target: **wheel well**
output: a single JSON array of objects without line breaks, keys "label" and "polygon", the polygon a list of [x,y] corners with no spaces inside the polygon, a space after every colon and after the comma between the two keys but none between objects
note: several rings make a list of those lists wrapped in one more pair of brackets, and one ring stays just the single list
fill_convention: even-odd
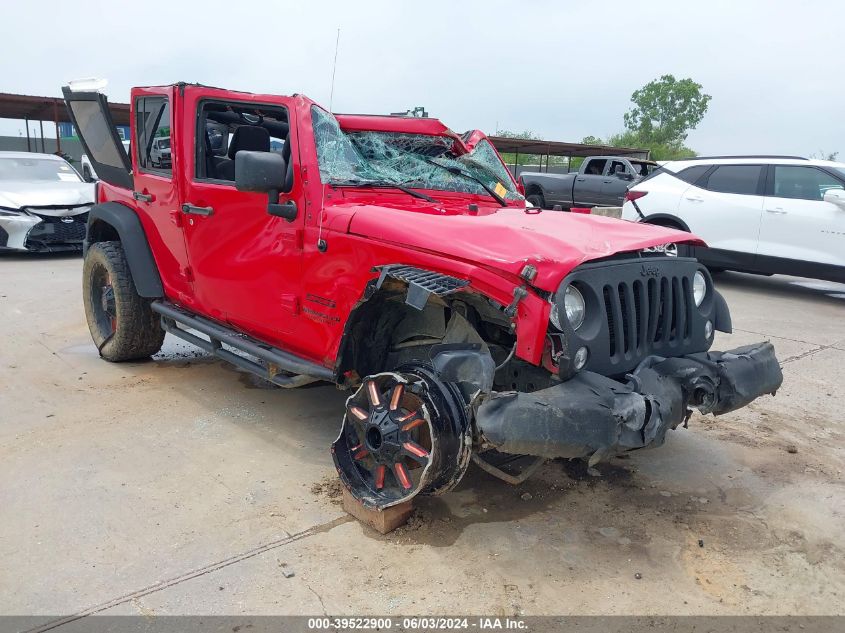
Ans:
[{"label": "wheel well", "polygon": [[102,220],[96,220],[88,227],[87,236],[87,241],[90,244],[106,241],[120,241],[120,236],[117,230],[110,224]]},{"label": "wheel well", "polygon": [[516,341],[510,320],[503,312],[504,307],[473,291],[464,291],[444,296],[430,295],[421,311],[406,303],[408,284],[390,279],[352,311],[346,326],[339,353],[337,369],[338,383],[346,387],[353,387],[365,376],[392,370],[406,363],[429,363],[431,347],[443,343],[477,343],[489,352],[496,363],[505,366],[504,360],[509,359],[507,366],[497,376],[499,385],[507,377],[509,388],[514,369],[521,374],[532,369],[542,374],[538,379],[532,378],[532,383],[541,388],[548,385],[549,373],[510,355]]},{"label": "wheel well", "polygon": [[134,209],[117,202],[106,202],[93,206],[89,212],[88,223],[86,234],[86,245],[106,241],[119,241],[124,251],[137,292],[141,297],[156,298],[164,295],[162,284],[158,269],[140,219]]},{"label": "wheel well", "polygon": [[666,214],[648,216],[642,221],[645,223],[681,230],[687,232],[691,232],[688,226],[679,218]]},{"label": "wheel well", "polygon": [[539,185],[535,184],[531,184],[526,187],[525,192],[526,196],[531,195],[539,195],[543,196],[543,190]]}]

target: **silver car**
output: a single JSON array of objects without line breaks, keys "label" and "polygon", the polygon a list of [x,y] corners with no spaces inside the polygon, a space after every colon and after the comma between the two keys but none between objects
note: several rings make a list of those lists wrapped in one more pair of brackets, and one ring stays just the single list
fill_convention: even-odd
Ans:
[{"label": "silver car", "polygon": [[55,155],[22,152],[0,152],[0,250],[48,252],[81,250],[90,206],[94,203],[95,186],[85,182],[67,161]]}]

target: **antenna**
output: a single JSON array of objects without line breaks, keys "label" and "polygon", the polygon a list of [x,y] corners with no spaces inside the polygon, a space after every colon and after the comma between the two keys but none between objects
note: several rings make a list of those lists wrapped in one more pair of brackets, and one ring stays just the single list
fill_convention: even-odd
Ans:
[{"label": "antenna", "polygon": [[[325,252],[328,246],[326,242],[322,237],[323,219],[323,209],[325,202],[325,188],[323,185],[321,205],[319,210],[318,225],[318,234],[317,247],[319,252]],[[330,93],[329,112],[333,117],[332,108],[333,110],[333,99],[339,43],[340,27],[337,30],[335,51],[333,65]]]},{"label": "antenna", "polygon": [[331,83],[330,96],[329,107],[330,113],[332,110],[333,96],[335,81],[336,70],[338,50],[339,46],[339,42],[340,28],[337,29],[336,43],[333,66]]}]

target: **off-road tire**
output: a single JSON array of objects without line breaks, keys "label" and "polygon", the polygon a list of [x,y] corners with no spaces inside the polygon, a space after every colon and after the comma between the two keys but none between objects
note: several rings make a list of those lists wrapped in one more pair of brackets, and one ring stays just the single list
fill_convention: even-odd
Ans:
[{"label": "off-road tire", "polygon": [[526,196],[527,201],[528,201],[536,207],[543,209],[545,209],[545,203],[544,196],[540,193],[533,193]]},{"label": "off-road tire", "polygon": [[[101,357],[108,361],[115,362],[145,359],[158,352],[162,345],[165,333],[160,324],[160,318],[151,308],[152,300],[138,295],[121,243],[117,241],[105,241],[93,244],[88,248],[83,265],[83,301],[89,330]],[[101,282],[105,279],[109,283],[113,293],[113,317],[101,306],[102,290]]]}]

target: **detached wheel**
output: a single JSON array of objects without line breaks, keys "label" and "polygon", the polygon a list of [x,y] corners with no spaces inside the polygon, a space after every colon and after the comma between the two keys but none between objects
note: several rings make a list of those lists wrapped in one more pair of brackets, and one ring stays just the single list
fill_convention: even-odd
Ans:
[{"label": "detached wheel", "polygon": [[452,489],[460,481],[468,466],[472,445],[471,431],[460,392],[452,385],[441,382],[429,368],[419,365],[405,365],[396,371],[371,375],[365,378],[359,390],[347,400],[346,411],[339,436],[331,448],[335,465],[342,481],[349,491],[367,507],[386,508],[406,501],[419,494],[442,494]]},{"label": "detached wheel", "polygon": [[83,267],[83,299],[87,322],[94,342],[102,358],[114,362],[148,358],[160,350],[165,333],[160,324],[160,318],[151,308],[151,300],[138,295],[120,242],[108,241],[91,244],[86,254]]}]

